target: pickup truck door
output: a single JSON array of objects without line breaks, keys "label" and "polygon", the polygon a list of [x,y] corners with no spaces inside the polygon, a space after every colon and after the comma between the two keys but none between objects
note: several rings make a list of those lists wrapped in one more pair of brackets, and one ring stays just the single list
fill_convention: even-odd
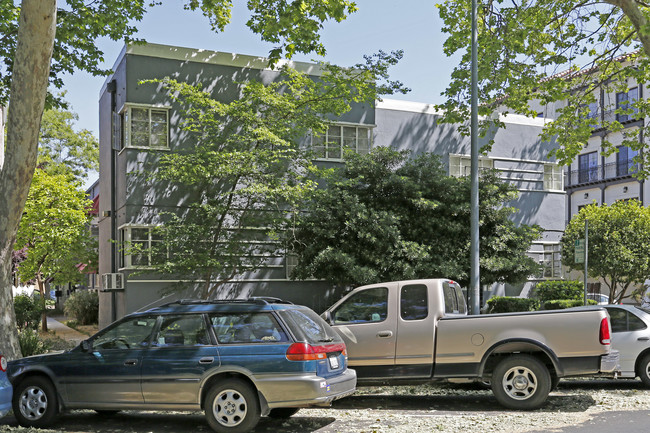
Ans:
[{"label": "pickup truck door", "polygon": [[333,327],[344,339],[348,353],[350,367],[355,368],[360,376],[371,377],[384,377],[388,369],[392,370],[395,364],[395,354],[397,331],[397,283],[390,283],[367,288],[352,294],[332,310],[331,315]]},{"label": "pickup truck door", "polygon": [[439,300],[437,296],[436,286],[431,291],[425,283],[410,283],[399,286],[399,309],[397,321],[398,335],[396,346],[396,374],[407,377],[431,377],[434,359],[435,323],[435,312],[441,309]]}]

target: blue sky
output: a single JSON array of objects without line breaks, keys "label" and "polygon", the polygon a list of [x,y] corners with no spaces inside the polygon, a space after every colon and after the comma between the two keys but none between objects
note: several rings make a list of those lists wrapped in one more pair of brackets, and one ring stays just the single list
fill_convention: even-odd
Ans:
[{"label": "blue sky", "polygon": [[[399,65],[392,69],[390,78],[399,80],[412,89],[409,94],[396,96],[394,98],[431,103],[443,102],[440,94],[446,87],[455,62],[443,54],[442,45],[446,36],[439,31],[442,25],[433,0],[355,0],[360,10],[341,23],[334,22],[326,24],[322,37],[328,52],[323,60],[346,66],[361,62],[363,54],[372,54],[381,49],[385,51],[404,49],[404,57]],[[201,14],[183,10],[181,1],[166,0],[163,5],[152,8],[138,26],[139,32],[137,37],[156,43],[259,56],[266,56],[272,46],[263,42],[244,25],[249,15],[243,0],[234,1],[233,20],[224,33],[216,34],[211,31],[208,21]],[[87,129],[98,135],[98,106],[99,92],[105,78],[82,73],[65,77],[66,98],[79,117],[76,127]],[[124,44],[107,40],[99,43],[105,54],[105,66],[111,68]],[[314,55],[300,55],[293,58],[301,61],[321,60]]]}]

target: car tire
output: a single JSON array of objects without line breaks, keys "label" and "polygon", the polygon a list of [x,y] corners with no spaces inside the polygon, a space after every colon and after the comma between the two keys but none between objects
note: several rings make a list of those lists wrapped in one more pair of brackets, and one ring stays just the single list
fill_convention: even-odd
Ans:
[{"label": "car tire", "polygon": [[241,433],[248,432],[256,426],[260,418],[260,405],[257,393],[249,384],[239,379],[229,379],[219,382],[210,389],[206,397],[205,408],[205,413],[208,423],[213,430],[219,433]]},{"label": "car tire", "polygon": [[645,387],[650,387],[650,352],[641,358],[637,366],[637,374],[640,378],[643,383]]},{"label": "car tire", "polygon": [[274,408],[276,409],[271,409],[268,416],[271,418],[278,419],[285,419],[289,418],[297,413],[300,409],[301,408]]},{"label": "car tire", "polygon": [[14,414],[19,424],[24,427],[32,427],[41,428],[48,427],[53,424],[58,415],[58,404],[56,391],[51,381],[44,377],[28,377],[20,383],[14,391],[12,401],[12,406]]},{"label": "car tire", "polygon": [[491,384],[493,393],[498,402],[505,407],[518,410],[530,410],[538,408],[543,405],[551,389],[552,381],[547,367],[535,357],[528,355],[512,355],[504,359],[496,366],[492,376]]}]

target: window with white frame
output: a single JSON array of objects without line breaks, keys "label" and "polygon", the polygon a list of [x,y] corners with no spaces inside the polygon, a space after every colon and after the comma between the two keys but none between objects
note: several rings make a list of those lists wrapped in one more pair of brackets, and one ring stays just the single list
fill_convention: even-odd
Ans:
[{"label": "window with white frame", "polygon": [[554,190],[559,191],[563,190],[562,173],[562,169],[556,164],[544,164],[544,190]]},{"label": "window with white frame", "polygon": [[148,148],[169,148],[169,109],[164,107],[136,106],[126,106],[123,112],[122,131],[122,135],[125,147]]},{"label": "window with white frame", "polygon": [[[468,176],[471,174],[471,157],[467,155],[457,155],[449,154],[449,176],[461,177]],[[494,169],[494,161],[488,157],[480,156],[479,159],[479,170],[484,169]]]},{"label": "window with white frame", "polygon": [[161,257],[160,247],[162,238],[155,226],[125,226],[120,229],[120,268],[149,267],[161,262],[165,257]]},{"label": "window with white frame", "polygon": [[554,243],[552,244],[544,244],[544,249],[540,256],[540,263],[542,266],[541,278],[552,278],[554,279],[561,278],[562,274],[561,261],[561,251],[559,243]]},{"label": "window with white frame", "polygon": [[296,254],[287,252],[285,255],[285,261],[286,277],[287,279],[291,279],[291,275],[296,267],[298,263],[298,257]]},{"label": "window with white frame", "polygon": [[312,134],[311,139],[312,148],[317,159],[323,159],[342,160],[344,149],[350,149],[356,153],[361,154],[367,154],[372,146],[372,130],[369,126],[349,125],[331,125],[324,134]]}]

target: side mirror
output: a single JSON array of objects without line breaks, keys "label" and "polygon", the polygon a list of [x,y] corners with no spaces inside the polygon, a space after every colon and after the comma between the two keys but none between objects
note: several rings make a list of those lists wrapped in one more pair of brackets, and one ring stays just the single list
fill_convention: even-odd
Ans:
[{"label": "side mirror", "polygon": [[329,310],[328,310],[323,313],[323,317],[326,322],[331,325],[332,323],[333,325],[333,321],[331,313]]},{"label": "side mirror", "polygon": [[93,348],[92,343],[90,340],[83,340],[80,345],[83,352],[92,352]]}]

